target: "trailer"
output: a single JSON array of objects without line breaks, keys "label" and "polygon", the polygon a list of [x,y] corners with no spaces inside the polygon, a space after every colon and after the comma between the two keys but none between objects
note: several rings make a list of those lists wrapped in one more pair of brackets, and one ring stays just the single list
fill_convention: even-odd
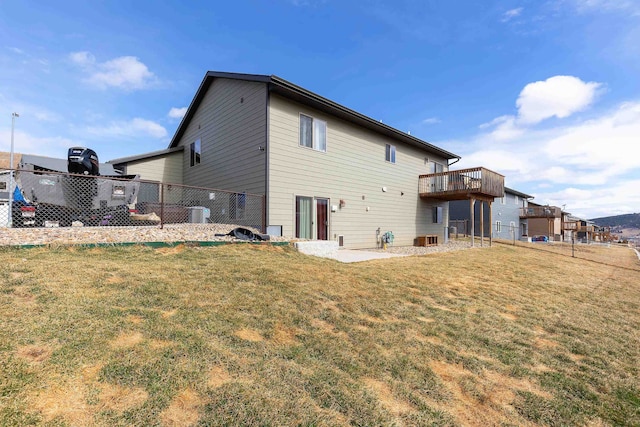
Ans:
[{"label": "trailer", "polygon": [[24,156],[20,168],[16,173],[16,186],[12,211],[13,224],[16,228],[29,226],[46,227],[125,225],[130,225],[130,207],[135,206],[140,186],[139,175],[122,175],[111,169],[112,174],[100,175],[100,165],[95,151],[85,147],[73,147],[68,150],[66,165],[66,172],[60,171],[61,163],[59,159],[41,158],[37,156]]}]

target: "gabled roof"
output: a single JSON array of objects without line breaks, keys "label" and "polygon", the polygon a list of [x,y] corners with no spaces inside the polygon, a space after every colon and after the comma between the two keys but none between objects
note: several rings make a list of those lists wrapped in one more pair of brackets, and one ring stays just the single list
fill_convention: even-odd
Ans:
[{"label": "gabled roof", "polygon": [[243,74],[222,72],[208,71],[205,76],[169,145],[169,149],[176,147],[207,91],[216,78],[222,78],[255,82],[265,83],[269,92],[275,93],[292,100],[364,127],[386,136],[429,151],[447,159],[460,159],[460,156],[442,149],[420,139],[350,109],[274,75]]}]

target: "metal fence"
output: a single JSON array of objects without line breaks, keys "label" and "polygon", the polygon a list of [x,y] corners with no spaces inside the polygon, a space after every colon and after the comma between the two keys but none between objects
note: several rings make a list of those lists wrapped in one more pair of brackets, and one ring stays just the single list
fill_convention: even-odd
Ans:
[{"label": "metal fence", "polygon": [[260,195],[138,179],[138,176],[89,176],[41,170],[16,170],[14,175],[9,169],[0,170],[0,226],[9,227],[127,226],[156,225],[161,228],[166,224],[184,223],[205,224],[210,223],[239,225],[265,231],[265,215],[264,196]]}]

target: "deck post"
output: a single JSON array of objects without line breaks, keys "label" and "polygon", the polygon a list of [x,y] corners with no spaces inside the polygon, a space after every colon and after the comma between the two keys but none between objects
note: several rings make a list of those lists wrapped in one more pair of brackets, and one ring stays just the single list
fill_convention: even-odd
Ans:
[{"label": "deck post", "polygon": [[474,247],[475,232],[474,228],[475,220],[475,215],[474,208],[475,200],[474,198],[470,198],[470,229],[471,243],[471,247]]},{"label": "deck post", "polygon": [[492,245],[492,226],[493,222],[492,215],[492,201],[488,201],[489,207],[489,219],[490,227],[489,240],[490,248]]}]

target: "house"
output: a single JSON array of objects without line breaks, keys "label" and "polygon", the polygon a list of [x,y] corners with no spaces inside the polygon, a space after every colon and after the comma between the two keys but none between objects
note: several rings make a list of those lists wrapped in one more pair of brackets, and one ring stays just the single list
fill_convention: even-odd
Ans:
[{"label": "house", "polygon": [[599,226],[593,221],[576,217],[568,213],[562,212],[566,215],[563,220],[563,228],[564,233],[563,240],[569,242],[580,242],[584,243],[599,242],[610,242],[615,240],[610,227]]},{"label": "house", "polygon": [[[528,236],[529,231],[528,226],[528,218],[522,216],[522,210],[527,208],[530,200],[533,196],[505,187],[503,197],[497,198],[491,207],[493,212],[491,214],[494,220],[484,224],[484,230],[481,230],[480,221],[480,205],[475,205],[474,210],[475,223],[474,225],[475,235],[479,236],[483,231],[483,235],[495,238],[512,240]],[[451,201],[449,210],[451,225],[457,225],[457,232],[471,233],[471,227],[470,223],[471,215],[469,202],[465,200]],[[483,207],[484,211],[482,216],[486,218],[490,218],[489,205],[485,204]]]},{"label": "house", "polygon": [[[452,173],[448,168],[459,160],[459,156],[334,102],[277,76],[210,72],[205,76],[167,149],[157,152],[109,161],[116,168],[127,174],[140,174],[143,179],[172,179],[177,184],[222,189],[265,196],[265,223],[269,233],[305,239],[336,240],[343,246],[351,248],[372,248],[380,245],[380,237],[391,231],[396,245],[412,245],[419,235],[434,235],[443,239],[448,224],[450,199],[474,196],[490,198],[503,195],[503,176],[482,168]],[[236,211],[230,205],[226,212]]]},{"label": "house", "polygon": [[561,208],[556,206],[542,205],[529,201],[527,209],[522,209],[521,217],[528,219],[529,236],[547,236],[550,241],[562,241],[564,232],[563,221],[564,216]]}]

